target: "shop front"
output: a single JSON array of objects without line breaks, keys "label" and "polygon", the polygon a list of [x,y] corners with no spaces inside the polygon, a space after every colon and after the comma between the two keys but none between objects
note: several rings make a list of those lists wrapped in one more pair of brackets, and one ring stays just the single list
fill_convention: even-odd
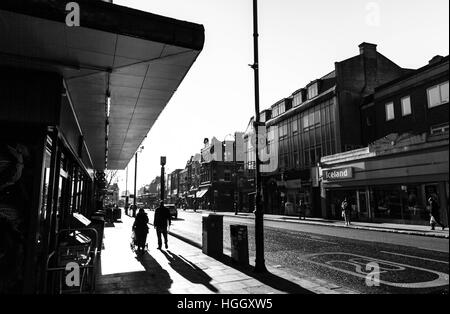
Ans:
[{"label": "shop front", "polygon": [[358,221],[385,222],[424,225],[429,224],[429,218],[428,198],[433,197],[439,204],[441,221],[448,225],[449,172],[448,167],[448,138],[430,138],[423,136],[405,144],[389,145],[391,147],[371,147],[322,158],[322,193],[324,197],[322,201],[327,218],[336,219],[342,219],[340,205],[345,197],[351,205],[353,219]]},{"label": "shop front", "polygon": [[[173,94],[202,49],[204,38],[203,26],[175,20],[99,1],[80,1],[80,26],[69,27],[66,22],[65,2],[48,0],[28,1],[5,0],[0,2],[0,74],[0,293],[63,293],[58,285],[53,285],[51,270],[65,271],[63,253],[68,238],[61,237],[62,231],[70,229],[70,238],[97,246],[94,236],[80,235],[79,230],[94,220],[93,214],[102,207],[100,188],[96,189],[96,184],[106,169],[124,169]],[[88,257],[96,257],[96,252],[89,251]]]},{"label": "shop front", "polygon": [[300,200],[305,205],[307,217],[318,217],[321,215],[320,210],[320,199],[318,200],[319,194],[314,173],[317,168],[313,168],[308,170],[300,171],[286,172],[278,175],[274,175],[265,177],[263,192],[264,199],[265,213],[279,215],[300,216]]}]

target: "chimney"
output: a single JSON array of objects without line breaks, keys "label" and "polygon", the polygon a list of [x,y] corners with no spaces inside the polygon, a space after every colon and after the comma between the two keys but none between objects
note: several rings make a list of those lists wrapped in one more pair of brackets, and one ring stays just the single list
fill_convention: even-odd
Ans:
[{"label": "chimney", "polygon": [[368,57],[375,57],[377,52],[377,45],[375,44],[367,43],[365,42],[359,45],[360,51],[360,55],[364,55]]},{"label": "chimney", "polygon": [[444,58],[443,56],[437,55],[433,57],[429,62],[430,66],[432,64],[435,64],[441,62]]}]

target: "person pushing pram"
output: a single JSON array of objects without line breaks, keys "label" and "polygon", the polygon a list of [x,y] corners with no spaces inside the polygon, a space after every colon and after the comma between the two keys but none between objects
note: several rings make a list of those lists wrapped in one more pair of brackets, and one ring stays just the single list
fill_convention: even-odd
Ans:
[{"label": "person pushing pram", "polygon": [[133,226],[132,230],[134,235],[133,240],[135,247],[137,247],[136,251],[139,252],[144,252],[146,247],[146,240],[149,229],[148,226],[149,219],[143,208],[141,208],[136,216]]}]

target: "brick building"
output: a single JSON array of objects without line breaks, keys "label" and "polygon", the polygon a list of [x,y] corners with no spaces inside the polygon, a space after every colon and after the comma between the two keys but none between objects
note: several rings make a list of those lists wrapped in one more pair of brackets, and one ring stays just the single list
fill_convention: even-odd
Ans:
[{"label": "brick building", "polygon": [[321,157],[351,150],[362,146],[360,106],[367,96],[373,93],[376,87],[402,76],[410,71],[402,68],[378,52],[375,44],[363,43],[359,47],[360,51],[359,55],[335,63],[333,72],[312,81],[304,87],[296,91],[290,96],[275,103],[271,108],[271,117],[266,123],[269,145],[269,150],[278,144],[278,169],[271,173],[263,173],[263,192],[264,204],[266,213],[297,215],[297,205],[301,199],[307,206],[307,216],[322,217],[318,169],[318,165]]}]

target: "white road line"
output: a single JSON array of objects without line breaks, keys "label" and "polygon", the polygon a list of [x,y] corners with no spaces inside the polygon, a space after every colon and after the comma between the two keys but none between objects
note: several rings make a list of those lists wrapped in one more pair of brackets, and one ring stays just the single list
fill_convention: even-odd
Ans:
[{"label": "white road line", "polygon": [[426,258],[415,256],[408,255],[397,253],[385,251],[381,251],[379,252],[388,254],[401,256],[406,257],[414,258],[424,260],[436,262],[442,263],[449,264],[449,262],[438,260]]},{"label": "white road line", "polygon": [[325,243],[330,244],[336,245],[339,243],[329,241],[323,240],[319,238],[317,238],[313,236],[306,236],[308,237],[304,237],[303,239],[313,241]]}]

